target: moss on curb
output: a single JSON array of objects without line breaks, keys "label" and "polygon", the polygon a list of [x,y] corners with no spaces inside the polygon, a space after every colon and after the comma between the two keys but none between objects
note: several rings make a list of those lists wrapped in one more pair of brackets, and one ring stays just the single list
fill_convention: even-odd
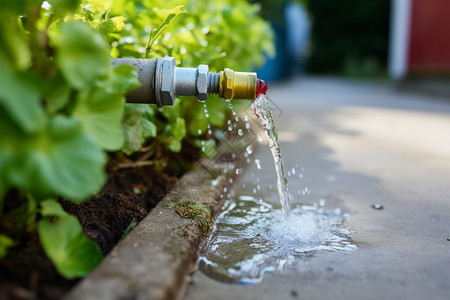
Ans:
[{"label": "moss on curb", "polygon": [[207,235],[212,229],[211,207],[203,204],[188,200],[181,200],[177,197],[178,198],[172,198],[172,202],[176,202],[174,208],[178,215],[184,218],[197,220],[200,224],[202,228],[203,235]]}]

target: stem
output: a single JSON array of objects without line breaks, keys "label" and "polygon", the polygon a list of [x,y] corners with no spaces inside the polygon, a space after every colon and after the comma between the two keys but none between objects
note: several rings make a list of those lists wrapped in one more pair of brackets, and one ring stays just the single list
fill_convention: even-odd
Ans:
[{"label": "stem", "polygon": [[153,31],[151,28],[149,37],[146,47],[145,58],[147,59],[153,43],[152,40]]},{"label": "stem", "polygon": [[122,163],[118,164],[118,168],[132,168],[145,166],[154,165],[154,162],[152,161],[139,161],[135,162],[127,163]]}]

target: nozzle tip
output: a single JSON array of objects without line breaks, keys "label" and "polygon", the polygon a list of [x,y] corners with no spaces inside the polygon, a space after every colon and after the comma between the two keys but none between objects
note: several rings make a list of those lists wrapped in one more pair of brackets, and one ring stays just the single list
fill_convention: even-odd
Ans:
[{"label": "nozzle tip", "polygon": [[256,97],[258,97],[261,93],[265,95],[266,95],[268,88],[268,87],[265,81],[261,79],[258,78],[257,80]]}]

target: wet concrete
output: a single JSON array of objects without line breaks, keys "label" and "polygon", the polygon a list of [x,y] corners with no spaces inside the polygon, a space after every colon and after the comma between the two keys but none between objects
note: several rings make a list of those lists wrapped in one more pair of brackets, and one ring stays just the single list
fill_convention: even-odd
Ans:
[{"label": "wet concrete", "polygon": [[[450,292],[450,100],[398,92],[387,86],[337,79],[301,78],[286,83],[269,85],[269,95],[273,102],[274,116],[279,132],[282,152],[287,170],[298,165],[298,169],[304,168],[302,179],[297,174],[288,178],[292,205],[317,203],[324,198],[328,209],[338,208],[351,216],[346,225],[355,231],[353,239],[358,246],[357,251],[343,252],[328,252],[299,260],[293,269],[266,274],[262,283],[251,285],[227,284],[210,279],[200,272],[196,272],[186,298],[190,300],[217,299],[448,299]],[[264,200],[276,203],[275,176],[269,150],[262,145],[252,157],[262,161],[263,170],[259,172],[253,162],[235,185],[238,190],[245,182],[247,187],[259,178],[264,190]],[[384,209],[373,209],[374,204],[381,204]],[[305,187],[312,191],[308,194],[301,194]]]}]

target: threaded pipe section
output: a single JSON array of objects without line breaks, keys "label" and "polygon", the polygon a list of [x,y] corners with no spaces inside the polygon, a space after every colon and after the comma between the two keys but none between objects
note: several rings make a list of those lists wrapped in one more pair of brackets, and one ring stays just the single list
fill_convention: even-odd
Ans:
[{"label": "threaded pipe section", "polygon": [[215,72],[208,72],[208,93],[211,94],[218,94],[219,92],[219,88],[220,74]]}]

